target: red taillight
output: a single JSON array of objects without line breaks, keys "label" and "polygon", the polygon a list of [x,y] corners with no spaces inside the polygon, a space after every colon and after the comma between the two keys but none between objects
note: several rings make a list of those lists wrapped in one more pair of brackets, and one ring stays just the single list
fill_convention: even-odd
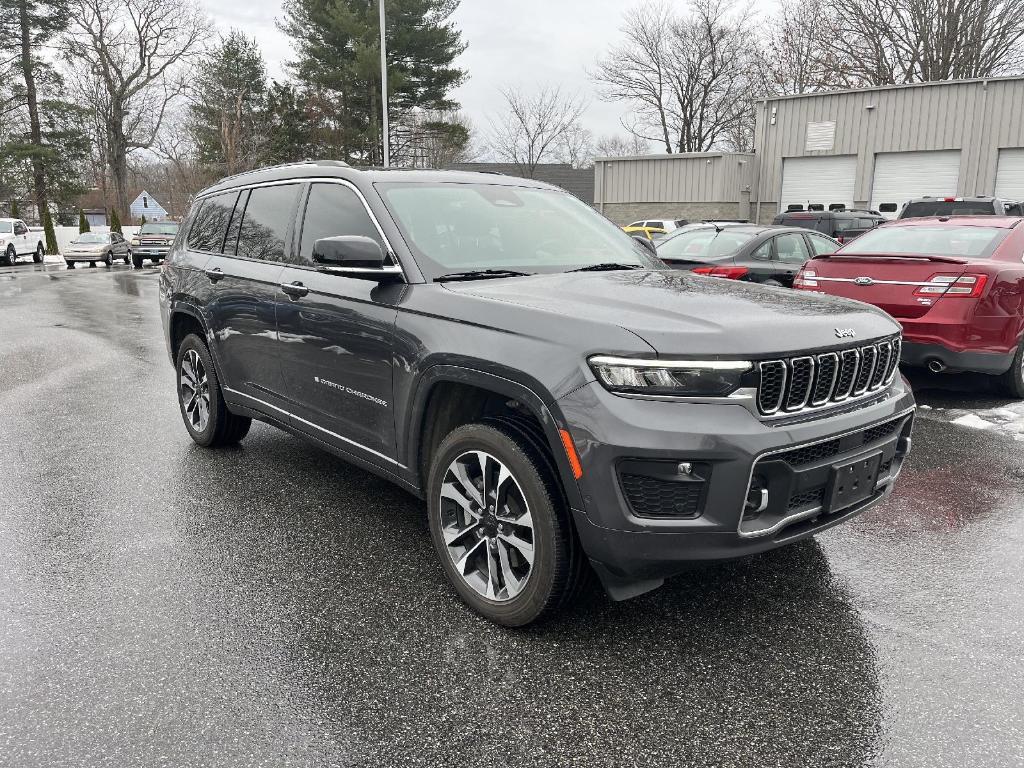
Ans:
[{"label": "red taillight", "polygon": [[981,296],[988,281],[988,276],[984,274],[960,274],[939,273],[932,276],[927,284],[919,286],[914,292],[914,296],[929,297],[935,297],[944,296],[966,298],[977,298]]},{"label": "red taillight", "polygon": [[701,267],[691,270],[697,274],[718,277],[728,279],[738,279],[748,274],[749,269],[745,267],[737,267]]},{"label": "red taillight", "polygon": [[945,202],[953,202],[957,201],[957,198],[953,197],[947,197],[942,200]]}]

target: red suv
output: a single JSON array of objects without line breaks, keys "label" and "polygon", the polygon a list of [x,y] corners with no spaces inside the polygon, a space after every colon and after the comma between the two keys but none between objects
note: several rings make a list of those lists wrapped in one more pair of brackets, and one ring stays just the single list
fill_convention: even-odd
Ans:
[{"label": "red suv", "polygon": [[903,219],[870,231],[831,254],[820,254],[806,264],[794,281],[794,288],[862,300],[885,310],[902,324],[904,331],[902,363],[942,371],[976,371],[1000,377],[1011,396],[1024,399],[1024,225],[1021,218],[988,216]]}]

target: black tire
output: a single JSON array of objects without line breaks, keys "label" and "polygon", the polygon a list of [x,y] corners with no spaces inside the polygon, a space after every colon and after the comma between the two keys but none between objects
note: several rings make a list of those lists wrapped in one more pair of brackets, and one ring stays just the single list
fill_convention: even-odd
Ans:
[{"label": "black tire", "polygon": [[[434,455],[428,478],[428,509],[431,537],[446,576],[464,602],[483,616],[497,623],[512,627],[525,626],[566,605],[575,595],[584,571],[584,557],[573,527],[562,491],[546,460],[522,431],[501,423],[474,423],[454,429],[441,443]],[[484,451],[506,466],[521,489],[533,519],[533,563],[521,592],[503,601],[489,599],[472,587],[458,571],[446,545],[443,532],[441,491],[448,469],[457,458],[470,451]]]},{"label": "black tire", "polygon": [[129,248],[126,252],[125,256],[123,258],[123,262],[126,266],[130,263],[132,256],[131,251]]},{"label": "black tire", "polygon": [[1024,399],[1024,342],[1021,343],[1015,355],[1010,369],[999,378],[1003,389],[1008,396],[1017,399]]},{"label": "black tire", "polygon": [[45,251],[45,246],[41,243],[37,243],[37,247],[33,255],[33,259],[34,263],[42,263],[44,259]]},{"label": "black tire", "polygon": [[75,268],[75,262],[71,261],[66,261],[66,268],[70,270]]},{"label": "black tire", "polygon": [[16,253],[13,244],[7,248],[4,254],[3,261],[4,266],[12,266],[16,261]]},{"label": "black tire", "polygon": [[90,268],[95,268],[96,266],[96,262],[94,261],[90,261],[89,264],[90,264]]},{"label": "black tire", "polygon": [[114,259],[112,251],[108,251],[104,259],[104,263],[106,267],[111,268],[114,262]]},{"label": "black tire", "polygon": [[136,269],[142,269],[144,264],[144,259],[140,256],[133,253],[131,257],[133,266]]},{"label": "black tire", "polygon": [[[176,387],[180,411],[187,430],[194,441],[204,447],[216,447],[236,444],[244,438],[250,429],[252,421],[249,417],[233,414],[227,407],[222,394],[214,365],[205,343],[198,335],[190,334],[185,338],[180,347],[176,359]],[[207,423],[201,431],[196,429],[187,413],[182,391],[182,366],[186,356],[190,351],[194,351],[198,356],[207,377],[209,404],[209,417]]]}]

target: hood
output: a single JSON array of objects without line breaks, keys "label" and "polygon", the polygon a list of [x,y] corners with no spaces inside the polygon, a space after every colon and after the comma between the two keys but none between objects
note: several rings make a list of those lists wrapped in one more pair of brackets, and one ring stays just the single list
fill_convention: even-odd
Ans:
[{"label": "hood", "polygon": [[87,252],[96,252],[101,251],[109,247],[110,243],[73,243],[69,244],[68,251]]},{"label": "hood", "polygon": [[605,325],[611,323],[638,335],[662,355],[771,355],[842,346],[897,333],[901,327],[881,310],[861,302],[710,277],[674,270],[646,270],[591,273],[570,273],[445,284],[451,291]]}]

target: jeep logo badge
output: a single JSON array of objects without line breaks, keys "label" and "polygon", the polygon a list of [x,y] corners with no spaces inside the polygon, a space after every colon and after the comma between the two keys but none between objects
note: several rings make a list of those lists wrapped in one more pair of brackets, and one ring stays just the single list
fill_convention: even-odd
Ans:
[{"label": "jeep logo badge", "polygon": [[865,276],[861,276],[863,277],[858,277],[853,281],[856,285],[865,286],[873,285],[874,281],[871,277]]},{"label": "jeep logo badge", "polygon": [[835,328],[834,330],[837,337],[841,339],[846,338],[852,338],[856,336],[856,331],[852,328]]}]

